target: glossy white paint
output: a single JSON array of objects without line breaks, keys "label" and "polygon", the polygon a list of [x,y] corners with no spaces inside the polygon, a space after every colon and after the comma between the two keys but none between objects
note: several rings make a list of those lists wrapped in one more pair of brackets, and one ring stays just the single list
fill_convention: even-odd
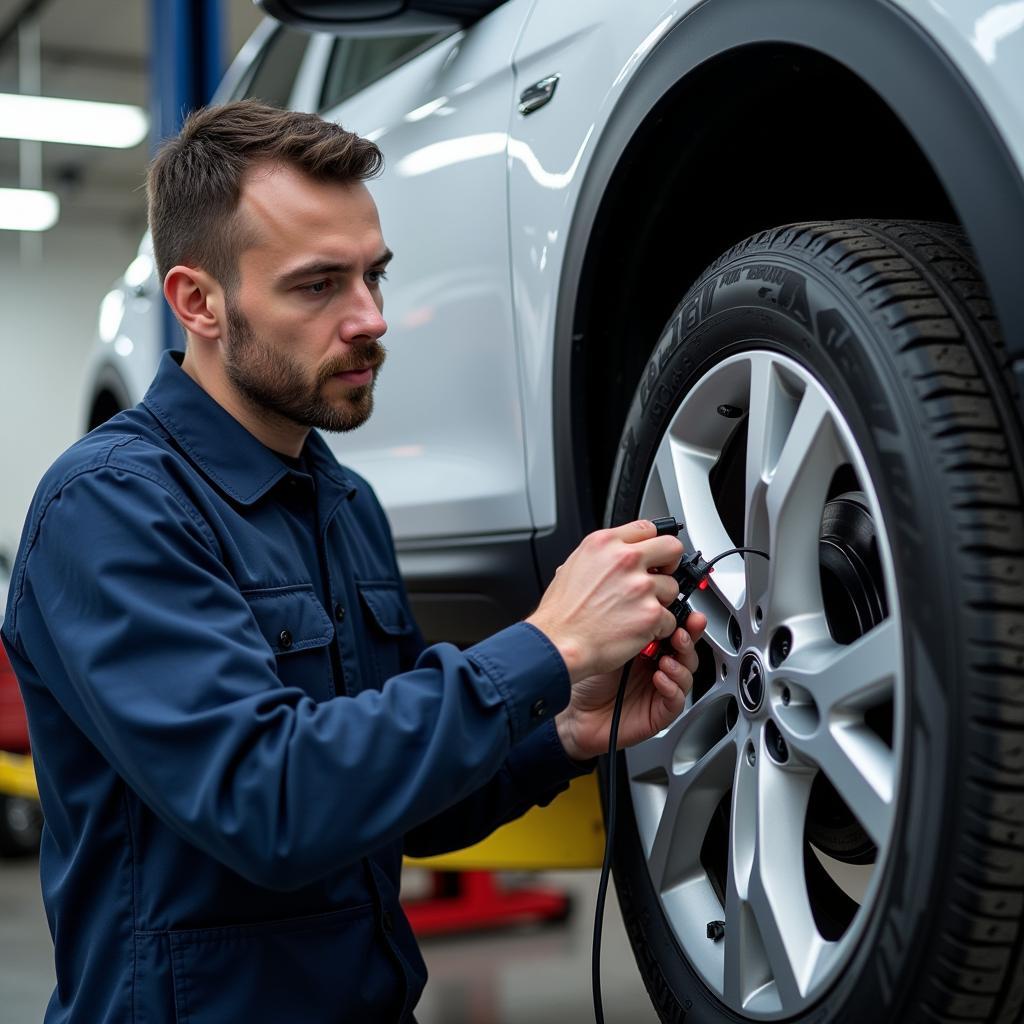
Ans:
[{"label": "glossy white paint", "polygon": [[955,64],[978,97],[1019,167],[1024,169],[1024,1],[992,2],[988,0],[896,0],[896,4],[921,25]]},{"label": "glossy white paint", "polygon": [[[511,0],[470,30],[453,34],[327,114],[377,141],[386,155],[386,173],[370,186],[380,208],[384,236],[396,254],[385,289],[390,357],[378,390],[376,415],[356,433],[328,438],[341,459],[367,475],[379,491],[399,541],[544,529],[556,523],[553,404],[569,397],[552,395],[554,323],[565,241],[589,162],[615,105],[658,41],[696,4],[696,0]],[[1024,168],[1024,0],[893,0],[926,30],[970,83],[1020,167]],[[144,263],[137,263],[117,286],[124,299],[106,302],[103,329],[92,360],[93,372],[115,365],[135,400],[142,396],[159,358],[159,286],[154,274],[140,284]],[[314,110],[331,43],[329,35],[314,36],[291,100],[296,108]],[[520,92],[553,73],[561,76],[552,102],[526,117],[515,111]],[[272,27],[265,22],[232,65],[217,99],[230,97]]]},{"label": "glossy white paint", "polygon": [[88,362],[86,374],[87,390],[86,405],[88,410],[103,378],[111,369],[118,374],[131,400],[139,401],[155,374],[161,351],[160,324],[160,305],[163,301],[160,286],[153,263],[150,237],[148,231],[140,244],[137,256],[100,303],[97,327],[97,340]]},{"label": "glossy white paint", "polygon": [[526,531],[532,526],[525,479],[522,415],[511,303],[505,161],[506,127],[514,101],[511,57],[531,0],[511,0],[467,33],[456,33],[327,114],[350,129],[373,138],[385,154],[386,172],[368,185],[378,204],[385,239],[396,255],[384,286],[388,360],[377,389],[375,414],[354,434],[328,438],[339,458],[370,478],[388,511],[395,533],[403,539]]},{"label": "glossy white paint", "polygon": [[547,106],[527,116],[516,114],[509,131],[509,194],[514,297],[524,388],[528,484],[536,528],[554,526],[556,516],[553,432],[553,372],[554,323],[565,241],[582,181],[601,130],[623,90],[654,45],[693,4],[643,0],[623,4],[615,0],[592,0],[586,4],[538,0],[524,31],[515,55],[517,95],[536,81],[556,73],[561,75],[554,98]]},{"label": "glossy white paint", "polygon": [[[563,396],[553,396],[554,322],[566,235],[592,152],[615,104],[657,40],[697,4],[691,0],[634,0],[626,5],[613,0],[566,3],[562,0],[537,0],[515,54],[516,94],[551,73],[561,75],[555,99],[539,112],[513,118],[509,146],[509,193],[514,299],[523,375],[529,493],[537,529],[553,526],[556,518],[553,407]],[[898,4],[932,36],[963,74],[987,110],[1019,167],[1024,168],[1024,0],[994,3],[989,0],[898,0]]]}]

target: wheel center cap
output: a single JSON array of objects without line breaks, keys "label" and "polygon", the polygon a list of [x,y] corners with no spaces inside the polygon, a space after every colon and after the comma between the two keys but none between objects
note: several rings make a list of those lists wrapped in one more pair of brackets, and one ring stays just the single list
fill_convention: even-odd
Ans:
[{"label": "wheel center cap", "polygon": [[744,708],[748,713],[753,714],[759,710],[763,701],[765,686],[764,670],[758,657],[752,653],[746,655],[741,662],[739,678],[739,696]]}]

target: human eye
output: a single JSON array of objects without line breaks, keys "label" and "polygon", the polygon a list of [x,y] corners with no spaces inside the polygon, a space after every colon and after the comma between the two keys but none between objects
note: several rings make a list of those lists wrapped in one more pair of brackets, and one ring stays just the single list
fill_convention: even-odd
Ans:
[{"label": "human eye", "polygon": [[372,284],[378,284],[387,279],[387,273],[383,270],[369,271]]},{"label": "human eye", "polygon": [[326,280],[319,280],[303,286],[299,289],[308,294],[316,296],[323,295],[330,286],[330,282]]}]

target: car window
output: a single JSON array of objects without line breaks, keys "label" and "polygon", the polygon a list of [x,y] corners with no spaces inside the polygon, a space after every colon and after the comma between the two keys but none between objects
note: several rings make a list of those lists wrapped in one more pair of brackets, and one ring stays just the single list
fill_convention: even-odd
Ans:
[{"label": "car window", "polygon": [[260,100],[270,105],[283,108],[287,107],[303,56],[310,39],[309,34],[282,27],[271,38],[255,63],[253,72],[240,83],[232,99],[251,98]]},{"label": "car window", "polygon": [[327,69],[319,110],[327,110],[393,70],[427,48],[443,36],[437,32],[375,37],[339,37],[334,46]]}]

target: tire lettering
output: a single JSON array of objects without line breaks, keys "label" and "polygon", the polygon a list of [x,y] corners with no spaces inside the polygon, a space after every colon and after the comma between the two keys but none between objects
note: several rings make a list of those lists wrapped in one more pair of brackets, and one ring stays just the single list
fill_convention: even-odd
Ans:
[{"label": "tire lettering", "polygon": [[764,281],[768,283],[783,285],[786,281],[787,276],[793,273],[781,267],[764,264],[754,264],[746,269],[746,279],[750,281]]},{"label": "tire lettering", "polygon": [[681,334],[679,317],[675,317],[670,326],[670,338],[667,344],[661,345],[657,353],[658,369],[660,374],[672,358],[681,341],[682,334]]},{"label": "tire lettering", "polygon": [[698,296],[689,301],[681,312],[680,317],[681,322],[685,329],[689,330],[696,326],[700,321],[700,297]]},{"label": "tire lettering", "polygon": [[711,279],[705,286],[702,292],[701,303],[701,320],[705,319],[710,315],[715,291],[717,284],[716,279]]}]

